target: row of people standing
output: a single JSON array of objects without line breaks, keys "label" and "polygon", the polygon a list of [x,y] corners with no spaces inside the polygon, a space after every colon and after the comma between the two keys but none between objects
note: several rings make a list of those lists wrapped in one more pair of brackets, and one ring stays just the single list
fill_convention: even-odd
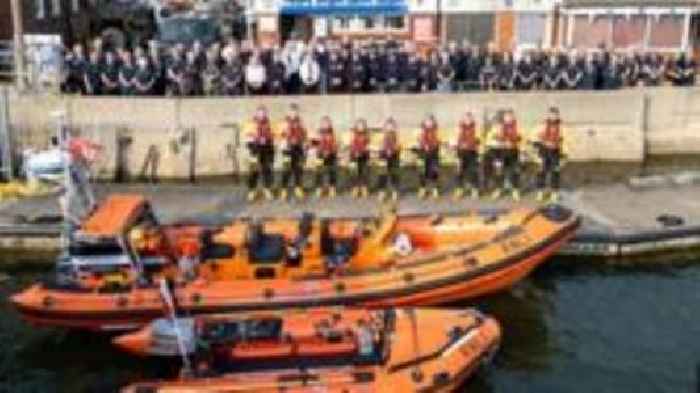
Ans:
[{"label": "row of people standing", "polygon": [[207,48],[196,41],[191,47],[176,45],[164,52],[156,45],[144,49],[108,51],[93,47],[87,57],[82,46],[77,44],[66,56],[64,91],[74,93],[116,95],[175,95],[186,96],[209,95],[352,93],[398,92],[413,93],[436,91],[445,92],[475,90],[590,89],[611,89],[640,85],[655,86],[667,82],[680,86],[694,85],[697,65],[682,53],[670,59],[654,53],[621,54],[602,51],[585,54],[535,51],[524,53],[515,61],[513,54],[483,51],[476,47],[461,47],[453,45],[433,50],[424,55],[418,53],[413,45],[359,46],[348,44],[330,47],[321,45],[299,48],[291,45],[284,48],[239,48],[236,44],[223,45],[218,42]]},{"label": "row of people standing", "polygon": [[[275,199],[274,163],[276,146],[280,145],[284,164],[279,186],[279,198],[286,201],[292,193],[300,200],[305,198],[304,178],[309,160],[315,163],[315,193],[317,198],[336,197],[341,154],[348,158],[351,167],[350,192],[354,198],[366,198],[376,191],[379,199],[398,199],[401,188],[403,154],[414,154],[420,161],[419,188],[417,192],[419,198],[439,198],[442,168],[441,160],[446,150],[455,155],[458,161],[457,176],[452,180],[453,196],[456,201],[468,194],[477,199],[486,190],[492,190],[492,198],[499,198],[507,190],[515,201],[520,199],[521,150],[526,147],[513,110],[504,111],[498,124],[487,134],[479,131],[472,113],[466,110],[458,125],[453,141],[442,141],[435,116],[430,115],[424,120],[414,145],[406,149],[401,145],[397,122],[391,117],[383,124],[381,143],[376,149],[372,147],[369,127],[364,119],[358,119],[352,126],[350,143],[343,145],[338,141],[331,119],[327,116],[322,117],[317,135],[310,137],[299,113],[299,108],[293,104],[284,119],[280,135],[276,137],[266,107],[258,107],[247,131],[247,146],[252,160],[248,180],[248,199],[251,203],[261,197],[271,201]],[[560,183],[560,172],[564,141],[559,112],[556,108],[551,108],[541,130],[531,142],[535,146],[541,163],[537,177],[538,199],[557,200]],[[376,185],[370,184],[370,167],[380,167]]]}]

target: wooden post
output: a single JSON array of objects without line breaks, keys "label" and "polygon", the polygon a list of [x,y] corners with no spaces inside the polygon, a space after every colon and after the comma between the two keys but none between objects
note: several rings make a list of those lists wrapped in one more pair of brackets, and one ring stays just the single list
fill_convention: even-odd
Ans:
[{"label": "wooden post", "polygon": [[13,20],[14,42],[14,62],[16,86],[20,92],[26,90],[26,71],[24,53],[24,42],[23,37],[24,33],[23,24],[23,12],[22,5],[20,0],[10,0]]}]

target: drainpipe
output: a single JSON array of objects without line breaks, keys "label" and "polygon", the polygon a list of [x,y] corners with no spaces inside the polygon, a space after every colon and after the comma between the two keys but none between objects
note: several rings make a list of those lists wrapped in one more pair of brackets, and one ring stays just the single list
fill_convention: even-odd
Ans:
[{"label": "drainpipe", "polygon": [[18,91],[23,92],[26,88],[26,70],[24,54],[24,44],[23,37],[24,33],[23,22],[23,10],[20,0],[11,0],[11,7],[13,20],[14,32],[13,38],[14,54],[15,80]]},{"label": "drainpipe", "polygon": [[441,47],[444,43],[443,34],[443,28],[442,24],[443,20],[442,9],[442,0],[435,0],[437,1],[436,8],[436,13],[437,33],[438,43]]}]

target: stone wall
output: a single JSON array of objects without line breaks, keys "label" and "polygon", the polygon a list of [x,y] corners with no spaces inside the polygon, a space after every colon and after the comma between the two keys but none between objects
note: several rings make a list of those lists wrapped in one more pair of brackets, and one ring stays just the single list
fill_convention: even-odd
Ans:
[{"label": "stone wall", "polygon": [[612,92],[500,93],[405,95],[270,97],[252,98],[201,98],[181,99],[159,98],[119,98],[11,95],[10,115],[18,152],[26,147],[46,147],[54,130],[55,121],[50,114],[57,111],[65,112],[69,123],[81,134],[105,146],[105,153],[97,166],[103,176],[113,176],[120,155],[130,175],[139,174],[148,162],[155,163],[160,177],[187,177],[192,169],[199,175],[228,175],[238,168],[245,169],[246,150],[241,147],[241,135],[256,107],[264,103],[271,112],[273,121],[281,120],[289,103],[298,102],[308,128],[314,130],[321,116],[329,113],[336,128],[346,140],[353,118],[365,117],[371,126],[379,126],[390,115],[399,122],[404,146],[414,143],[419,123],[427,113],[435,113],[445,138],[453,137],[458,117],[468,107],[484,124],[503,108],[514,108],[524,132],[535,132],[541,128],[541,120],[548,107],[555,105],[561,109],[567,135],[569,155],[572,161],[615,161],[642,162],[647,154],[700,153],[700,89],[631,90]]}]

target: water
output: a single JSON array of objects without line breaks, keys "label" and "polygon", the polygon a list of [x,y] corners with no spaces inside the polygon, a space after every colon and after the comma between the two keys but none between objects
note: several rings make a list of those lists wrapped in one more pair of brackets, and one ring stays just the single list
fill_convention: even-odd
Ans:
[{"label": "water", "polygon": [[[504,345],[491,367],[471,380],[462,390],[469,393],[558,392],[576,393],[603,392],[695,392],[696,368],[700,358],[700,293],[700,260],[669,266],[660,262],[642,267],[612,267],[558,258],[510,291],[478,301],[479,307],[499,318],[504,328]],[[0,373],[0,392],[44,393],[61,392],[112,392],[121,384],[140,378],[158,376],[164,372],[159,364],[129,357],[110,348],[107,337],[32,328],[22,323],[6,302],[6,295],[25,285],[37,276],[35,272],[13,272],[10,280],[0,284]]]}]

